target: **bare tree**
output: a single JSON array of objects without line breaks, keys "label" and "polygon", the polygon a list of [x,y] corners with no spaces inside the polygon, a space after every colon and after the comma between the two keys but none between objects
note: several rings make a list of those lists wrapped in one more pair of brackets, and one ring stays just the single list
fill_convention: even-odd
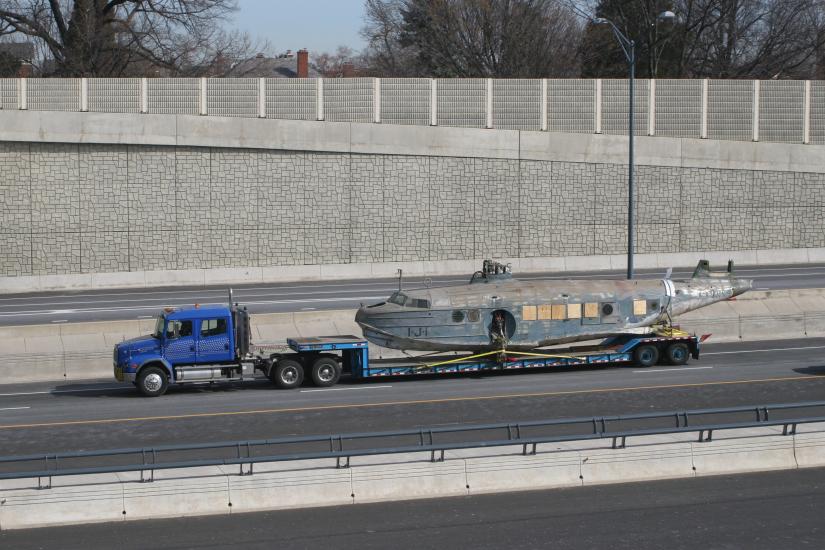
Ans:
[{"label": "bare tree", "polygon": [[401,43],[401,36],[404,22],[402,12],[404,5],[404,0],[365,0],[365,25],[361,31],[361,35],[368,42],[365,51],[365,63],[373,69],[379,75],[403,77],[416,75],[416,63],[414,54],[411,48],[404,47]]},{"label": "bare tree", "polygon": [[351,64],[354,68],[355,64],[361,65],[360,58],[353,49],[347,46],[341,45],[332,53],[324,52],[313,56],[312,66],[323,76],[328,77],[334,77],[349,76],[344,74],[347,64]]},{"label": "bare tree", "polygon": [[244,57],[249,54],[245,49],[251,47],[251,42],[245,35],[226,33],[219,24],[238,7],[234,0],[0,0],[0,30],[26,36],[33,40],[43,53],[43,72],[64,76],[120,76],[161,71],[167,74],[186,74],[205,70],[217,59]]},{"label": "bare tree", "polygon": [[367,23],[363,33],[369,44],[367,56],[385,75],[483,77],[489,76],[510,77],[567,76],[577,75],[576,59],[582,24],[566,6],[555,0],[367,0]]},{"label": "bare tree", "polygon": [[[650,77],[787,78],[792,77],[809,77],[814,74],[825,40],[825,2],[821,0],[601,0],[590,5],[596,16],[610,19],[637,44],[638,74]],[[584,74],[590,76],[621,76],[626,70],[626,62],[608,27],[590,23],[587,28],[582,46]],[[666,9],[677,13],[678,21],[671,29],[656,24],[656,14]]]}]

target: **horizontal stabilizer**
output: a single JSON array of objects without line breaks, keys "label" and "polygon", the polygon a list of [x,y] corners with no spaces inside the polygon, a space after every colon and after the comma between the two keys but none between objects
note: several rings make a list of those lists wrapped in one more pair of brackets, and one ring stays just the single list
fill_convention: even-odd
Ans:
[{"label": "horizontal stabilizer", "polygon": [[734,268],[734,264],[733,260],[728,260],[727,271],[725,272],[715,272],[711,271],[709,261],[704,259],[699,261],[695,269],[692,278],[729,278],[733,276]]}]

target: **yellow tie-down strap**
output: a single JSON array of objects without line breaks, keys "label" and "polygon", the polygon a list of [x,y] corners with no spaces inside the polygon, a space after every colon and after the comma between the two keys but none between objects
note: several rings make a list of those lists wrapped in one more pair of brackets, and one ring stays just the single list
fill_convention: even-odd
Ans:
[{"label": "yellow tie-down strap", "polygon": [[530,357],[547,358],[580,359],[580,357],[569,355],[546,354],[525,352],[509,351],[502,349],[458,358],[434,363],[426,364],[416,367],[416,369],[427,369],[452,364],[465,362],[469,360],[486,357],[493,355],[510,355]]},{"label": "yellow tie-down strap", "polygon": [[653,333],[658,336],[669,337],[684,337],[691,335],[687,332],[678,328],[670,327],[661,327],[653,330]]}]

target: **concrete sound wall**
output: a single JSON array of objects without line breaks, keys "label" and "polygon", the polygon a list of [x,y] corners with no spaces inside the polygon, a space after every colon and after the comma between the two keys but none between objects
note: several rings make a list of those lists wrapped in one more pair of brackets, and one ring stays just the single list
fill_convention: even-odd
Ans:
[{"label": "concrete sound wall", "polygon": [[[14,111],[0,114],[0,277],[251,267],[468,260],[487,257],[510,258],[576,257],[622,253],[626,248],[627,169],[624,137],[552,134],[536,132],[186,117]],[[825,248],[825,147],[639,137],[637,180],[637,251],[643,253]]]}]

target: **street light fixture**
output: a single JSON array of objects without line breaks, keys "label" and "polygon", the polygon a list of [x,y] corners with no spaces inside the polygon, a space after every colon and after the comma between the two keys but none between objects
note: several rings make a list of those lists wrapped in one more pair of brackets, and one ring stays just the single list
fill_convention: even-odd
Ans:
[{"label": "street light fixture", "polygon": [[[634,128],[634,94],[635,72],[635,42],[623,34],[613,22],[605,18],[597,18],[592,20],[596,24],[605,24],[610,26],[623,51],[629,66],[629,87],[628,126],[629,150],[628,173],[628,234],[627,243],[628,247],[627,258],[627,279],[634,279],[634,264],[633,260],[634,250]],[[676,19],[676,15],[671,11],[664,11],[657,17],[657,21],[672,21]]]}]

